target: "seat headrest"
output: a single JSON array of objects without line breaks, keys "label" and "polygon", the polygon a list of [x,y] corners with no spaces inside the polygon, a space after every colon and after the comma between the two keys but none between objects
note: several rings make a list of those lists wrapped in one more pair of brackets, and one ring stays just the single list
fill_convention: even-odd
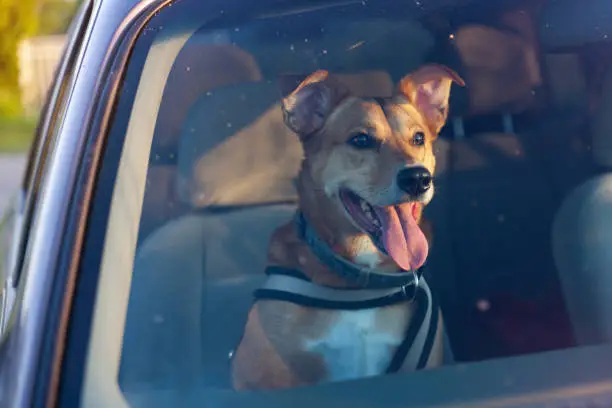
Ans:
[{"label": "seat headrest", "polygon": [[532,89],[541,84],[540,67],[534,57],[534,45],[525,38],[513,33],[482,25],[467,25],[456,31],[455,38],[455,43],[464,67],[464,79],[469,88],[469,107],[466,113],[473,114],[489,113],[504,110],[512,112],[520,112],[533,106],[536,102]]},{"label": "seat headrest", "polygon": [[171,144],[177,139],[190,108],[202,94],[209,90],[235,83],[261,80],[262,76],[258,66],[254,59],[250,54],[235,46],[224,44],[208,44],[195,41],[188,41],[176,58],[166,84],[159,112],[165,112],[159,116],[156,126],[155,142],[161,145]]},{"label": "seat headrest", "polygon": [[[296,198],[293,182],[300,168],[303,152],[297,136],[285,126],[279,102],[283,91],[280,85],[290,83],[291,78],[284,78],[279,81],[240,82],[206,92],[190,109],[181,133],[179,152],[179,197],[196,208],[212,205],[241,205],[292,200]],[[340,80],[346,83],[354,94],[362,96],[384,96],[392,94],[393,84],[389,75],[384,72],[375,71],[339,76]]]}]

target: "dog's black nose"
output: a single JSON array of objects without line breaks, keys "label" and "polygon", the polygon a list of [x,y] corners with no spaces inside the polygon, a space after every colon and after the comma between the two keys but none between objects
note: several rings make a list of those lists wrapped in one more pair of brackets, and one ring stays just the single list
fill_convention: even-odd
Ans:
[{"label": "dog's black nose", "polygon": [[397,183],[400,188],[411,196],[418,196],[426,192],[431,188],[432,182],[432,175],[425,167],[411,167],[410,168],[406,168],[400,171],[397,176]]}]

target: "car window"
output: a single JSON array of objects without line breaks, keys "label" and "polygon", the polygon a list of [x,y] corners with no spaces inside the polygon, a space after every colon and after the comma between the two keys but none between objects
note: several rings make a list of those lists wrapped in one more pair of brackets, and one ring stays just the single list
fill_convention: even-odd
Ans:
[{"label": "car window", "polygon": [[[351,381],[375,391],[358,401],[364,406],[379,406],[379,393],[387,387],[416,385],[424,375],[462,379],[456,368],[499,359],[500,372],[490,376],[509,392],[519,392],[519,376],[510,362],[521,357],[562,350],[568,353],[612,341],[610,266],[611,130],[612,77],[610,45],[612,9],[605,1],[480,2],[462,1],[265,2],[247,7],[230,2],[224,7],[184,0],[160,11],[140,33],[130,57],[111,123],[92,217],[102,224],[106,233],[84,244],[99,257],[82,273],[98,273],[82,396],[88,404],[110,396],[102,390],[120,390],[124,402],[137,407],[174,405],[184,389],[194,390],[222,405],[249,400],[244,390],[295,389],[343,390],[335,403],[350,404]],[[422,402],[452,403],[452,394],[417,387]]]}]

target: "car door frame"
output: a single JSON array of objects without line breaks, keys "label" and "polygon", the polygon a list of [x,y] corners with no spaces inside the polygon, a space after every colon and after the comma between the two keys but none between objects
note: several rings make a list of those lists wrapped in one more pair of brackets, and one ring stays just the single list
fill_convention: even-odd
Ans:
[{"label": "car door frame", "polygon": [[[89,83],[92,90],[97,84],[98,72],[84,66],[86,51],[103,58],[107,48],[92,40],[92,28],[100,2],[86,0],[80,7],[70,28],[67,41],[37,127],[16,201],[12,203],[13,228],[9,252],[6,261],[7,272],[3,284],[3,292],[0,315],[0,406],[40,406],[46,399],[48,386],[52,381],[51,364],[48,339],[53,337],[55,331],[48,331],[57,319],[58,304],[52,294],[62,281],[57,269],[60,263],[61,248],[71,240],[62,241],[66,218],[79,209],[71,199],[75,180],[81,166],[83,149],[88,133],[80,130],[83,121],[94,104],[77,104],[74,100],[91,98],[92,92],[80,84]],[[106,39],[110,42],[114,31],[110,31]]]},{"label": "car door frame", "polygon": [[87,22],[91,6],[90,2],[84,2],[79,8],[68,30],[67,40],[57,67],[54,72],[53,79],[40,113],[40,119],[34,132],[34,138],[28,152],[24,171],[17,194],[6,214],[14,218],[9,252],[5,261],[7,273],[3,283],[0,310],[0,337],[4,334],[13,307],[16,301],[16,295],[21,276],[23,262],[25,255],[29,233],[32,226],[33,215],[37,200],[44,168],[45,159],[49,153],[54,135],[67,99],[66,94],[67,87],[75,67],[75,59],[80,46],[84,28]]}]

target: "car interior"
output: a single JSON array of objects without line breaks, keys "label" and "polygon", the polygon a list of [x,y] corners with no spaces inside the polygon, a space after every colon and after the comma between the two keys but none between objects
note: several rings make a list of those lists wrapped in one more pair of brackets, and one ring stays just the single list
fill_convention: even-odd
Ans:
[{"label": "car interior", "polygon": [[[285,126],[278,101],[310,73],[321,68],[338,74],[354,94],[367,97],[390,96],[398,79],[427,62],[445,63],[465,79],[467,88],[453,87],[449,120],[436,143],[436,194],[425,213],[433,228],[433,242],[426,269],[430,285],[439,298],[446,325],[449,363],[477,361],[604,342],[612,339],[611,285],[602,284],[612,259],[603,246],[609,216],[603,216],[611,196],[605,186],[612,163],[612,64],[612,48],[606,33],[589,25],[612,7],[603,0],[588,0],[592,7],[584,8],[570,0],[552,1],[446,2],[434,12],[426,9],[420,14],[375,8],[376,14],[361,10],[361,4],[265,16],[247,24],[211,29],[205,26],[189,39],[174,62],[157,118],[125,330],[119,383],[122,389],[195,385],[229,389],[229,358],[240,337],[252,299],[252,293],[263,281],[270,234],[292,218],[297,205],[293,180],[299,170],[303,151],[296,136]],[[568,19],[573,15],[584,15],[584,19]]]}]

